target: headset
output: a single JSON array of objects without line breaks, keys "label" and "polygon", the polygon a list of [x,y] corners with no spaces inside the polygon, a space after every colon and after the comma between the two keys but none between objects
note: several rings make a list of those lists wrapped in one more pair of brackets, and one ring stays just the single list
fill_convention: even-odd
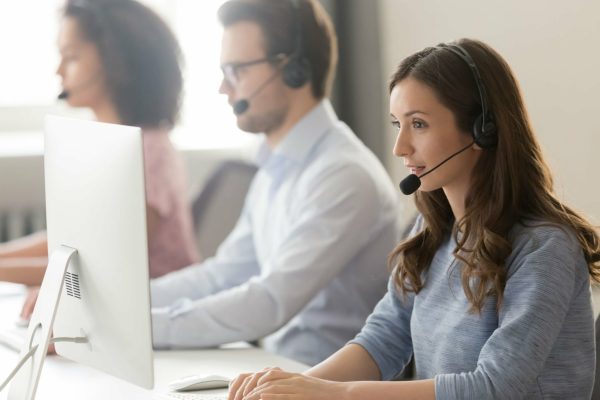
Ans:
[{"label": "headset", "polygon": [[305,57],[303,49],[303,38],[300,17],[300,7],[299,0],[289,0],[292,10],[293,22],[293,37],[294,47],[292,52],[289,56],[289,59],[286,64],[282,69],[282,78],[284,83],[289,87],[294,88],[298,88],[302,86],[311,79],[311,66],[309,60]]},{"label": "headset", "polygon": [[475,144],[484,149],[491,149],[496,147],[498,142],[497,127],[494,121],[492,112],[488,108],[486,91],[484,86],[478,69],[473,59],[469,54],[464,47],[456,44],[440,44],[436,48],[446,49],[457,55],[469,66],[479,93],[480,100],[482,111],[475,119],[473,125],[472,134]]}]

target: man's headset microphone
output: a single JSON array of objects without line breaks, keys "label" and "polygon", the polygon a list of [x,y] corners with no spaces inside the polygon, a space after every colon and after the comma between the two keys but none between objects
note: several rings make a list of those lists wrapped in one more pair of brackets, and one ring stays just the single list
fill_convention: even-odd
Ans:
[{"label": "man's headset microphone", "polygon": [[457,151],[432,168],[420,175],[410,174],[400,182],[399,186],[403,194],[408,195],[412,194],[421,186],[421,178],[431,173],[459,154],[470,148],[473,144],[477,144],[481,149],[491,149],[496,147],[498,141],[497,128],[487,104],[487,94],[478,69],[474,61],[467,51],[462,46],[453,44],[440,44],[438,48],[446,49],[457,55],[460,58],[468,65],[471,71],[479,93],[482,112],[475,118],[472,130],[473,141],[467,146]]},{"label": "man's headset microphone", "polygon": [[[246,112],[250,106],[250,100],[257,95],[281,73],[283,82],[290,88],[300,88],[311,79],[311,66],[309,60],[304,56],[303,47],[302,27],[299,18],[299,4],[297,0],[289,0],[292,8],[293,22],[293,37],[294,45],[292,53],[284,56],[287,60],[285,63],[278,67],[276,71],[246,98],[238,100],[233,104],[233,112],[238,116]],[[272,57],[273,60],[280,59],[281,55]]]}]

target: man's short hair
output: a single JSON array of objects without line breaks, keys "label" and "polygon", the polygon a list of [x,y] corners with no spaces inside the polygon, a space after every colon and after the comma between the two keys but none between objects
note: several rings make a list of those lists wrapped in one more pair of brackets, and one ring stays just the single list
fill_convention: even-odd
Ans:
[{"label": "man's short hair", "polygon": [[[218,16],[223,26],[227,27],[241,21],[250,21],[259,25],[265,38],[266,56],[274,56],[281,54],[291,55],[296,51],[295,47],[297,41],[295,35],[300,34],[302,46],[301,53],[310,64],[312,92],[315,98],[322,99],[330,94],[338,54],[337,39],[331,19],[321,4],[316,0],[297,0],[295,6],[292,0],[229,0],[221,6],[218,12]],[[300,27],[297,34],[295,27]]]}]

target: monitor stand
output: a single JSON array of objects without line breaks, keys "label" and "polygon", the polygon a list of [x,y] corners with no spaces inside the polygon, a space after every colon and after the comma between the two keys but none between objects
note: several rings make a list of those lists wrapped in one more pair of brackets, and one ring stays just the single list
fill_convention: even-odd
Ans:
[{"label": "monitor stand", "polygon": [[13,378],[7,400],[34,400],[43,365],[52,333],[52,329],[64,282],[65,275],[70,259],[78,250],[62,245],[58,249],[52,252],[33,313],[30,320],[27,335],[28,339],[19,355],[24,358],[36,345],[37,348]]}]

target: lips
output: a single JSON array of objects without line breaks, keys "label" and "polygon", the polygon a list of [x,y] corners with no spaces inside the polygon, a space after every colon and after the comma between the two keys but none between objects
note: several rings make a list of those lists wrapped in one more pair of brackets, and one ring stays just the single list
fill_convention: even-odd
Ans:
[{"label": "lips", "polygon": [[419,175],[425,171],[425,167],[423,166],[406,165],[406,166],[410,171],[410,173],[418,176]]}]

